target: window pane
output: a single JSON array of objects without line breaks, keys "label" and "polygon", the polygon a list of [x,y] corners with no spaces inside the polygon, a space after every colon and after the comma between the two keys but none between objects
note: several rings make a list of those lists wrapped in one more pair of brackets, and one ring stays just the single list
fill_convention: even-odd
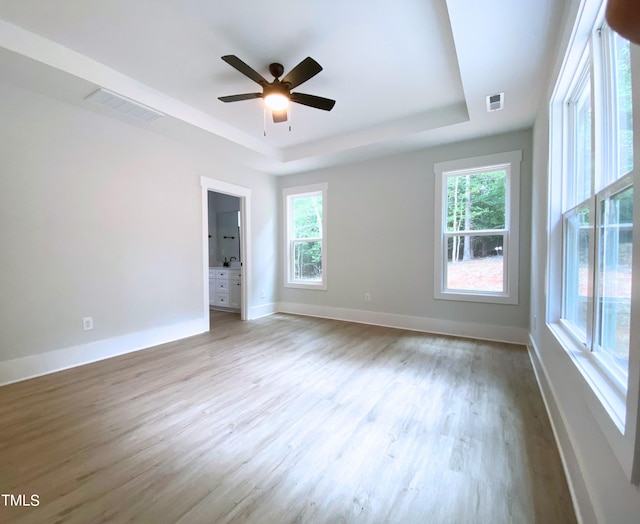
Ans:
[{"label": "window pane", "polygon": [[452,176],[447,176],[447,232],[494,229],[504,229],[506,222],[505,202],[506,182],[507,174],[505,170],[496,170],[491,172]]},{"label": "window pane", "polygon": [[586,339],[589,305],[591,301],[591,287],[589,283],[589,259],[591,223],[589,217],[589,211],[586,207],[581,209],[576,213],[565,219],[565,254],[564,291],[564,313],[563,318],[569,322],[585,344]]},{"label": "window pane", "polygon": [[453,235],[448,237],[448,258],[447,263],[446,286],[448,290],[480,291],[501,293],[505,291],[504,286],[504,261],[503,257],[504,235],[486,236],[469,236]]},{"label": "window pane", "polygon": [[316,195],[314,196],[298,197],[294,199],[293,206],[294,219],[293,238],[318,238],[322,237],[322,195]]},{"label": "window pane", "polygon": [[294,242],[293,260],[294,280],[315,281],[322,281],[322,264],[321,241],[309,241],[307,242]]},{"label": "window pane", "polygon": [[630,46],[629,42],[612,31],[614,59],[614,92],[615,96],[614,107],[617,124],[617,139],[616,150],[618,168],[617,173],[617,178],[633,170],[633,137],[632,114],[631,76],[630,53]]},{"label": "window pane", "polygon": [[591,158],[592,154],[591,147],[591,94],[590,83],[587,81],[580,92],[574,108],[574,120],[575,118],[573,142],[574,140],[574,167],[572,175],[572,194],[573,198],[569,206],[570,207],[583,201],[591,196]]},{"label": "window pane", "polygon": [[598,321],[599,325],[598,342],[599,349],[611,357],[617,366],[627,375],[628,369],[630,327],[632,255],[633,191],[630,187],[603,201],[601,205],[601,215],[598,286],[599,292],[599,302]]}]

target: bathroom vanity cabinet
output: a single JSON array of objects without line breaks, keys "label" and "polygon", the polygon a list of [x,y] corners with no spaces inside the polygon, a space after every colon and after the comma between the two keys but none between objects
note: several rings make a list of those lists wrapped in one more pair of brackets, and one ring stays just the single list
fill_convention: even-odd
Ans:
[{"label": "bathroom vanity cabinet", "polygon": [[209,286],[210,306],[221,309],[239,311],[241,306],[241,269],[237,269],[224,267],[209,268]]}]

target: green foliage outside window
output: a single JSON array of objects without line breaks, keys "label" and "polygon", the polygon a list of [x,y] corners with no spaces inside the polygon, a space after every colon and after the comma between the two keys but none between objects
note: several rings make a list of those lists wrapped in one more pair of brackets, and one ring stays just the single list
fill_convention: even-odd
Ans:
[{"label": "green foliage outside window", "polygon": [[614,80],[617,90],[616,108],[618,122],[619,142],[618,151],[619,175],[629,172],[633,169],[633,146],[632,97],[631,71],[630,52],[630,42],[617,35],[614,36],[615,58],[615,69]]},{"label": "green foliage outside window", "polygon": [[[296,197],[293,202],[293,239],[321,239],[323,234],[322,227],[322,195],[313,195],[315,196]],[[322,242],[317,241],[296,242],[294,250],[294,279],[320,280],[322,275]]]},{"label": "green foliage outside window", "polygon": [[[505,197],[506,189],[506,170],[496,170],[494,171],[452,176],[447,177],[447,232],[489,230],[498,230],[505,229],[506,221]],[[496,255],[501,249],[501,236],[487,237],[476,237],[472,242],[472,237],[452,237],[460,239],[449,246],[448,259],[454,262],[461,259],[466,260],[480,256]]]}]

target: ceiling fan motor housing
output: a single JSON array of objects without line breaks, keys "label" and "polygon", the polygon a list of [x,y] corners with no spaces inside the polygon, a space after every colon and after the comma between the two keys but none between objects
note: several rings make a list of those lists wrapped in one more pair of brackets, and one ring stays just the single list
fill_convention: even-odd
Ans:
[{"label": "ceiling fan motor housing", "polygon": [[269,65],[269,71],[271,75],[278,79],[282,76],[284,72],[284,68],[282,64],[278,63],[273,63]]},{"label": "ceiling fan motor housing", "polygon": [[288,98],[290,97],[290,90],[287,85],[288,84],[283,83],[278,80],[275,80],[271,83],[263,86],[263,96],[265,97],[269,95],[275,94],[282,95]]}]

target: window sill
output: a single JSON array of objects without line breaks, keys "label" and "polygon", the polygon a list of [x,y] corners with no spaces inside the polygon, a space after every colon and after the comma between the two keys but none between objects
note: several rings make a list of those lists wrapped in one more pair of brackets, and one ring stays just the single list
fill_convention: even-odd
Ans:
[{"label": "window sill", "polygon": [[[626,410],[626,390],[611,376],[607,372],[592,353],[588,352],[580,345],[561,322],[547,325],[554,336],[573,361],[591,390],[621,435],[625,433]],[[594,413],[595,419],[600,418]]]},{"label": "window sill", "polygon": [[464,292],[456,291],[454,292],[442,291],[434,293],[434,298],[437,300],[447,300],[483,303],[517,305],[519,297],[499,294],[482,293],[474,291]]},{"label": "window sill", "polygon": [[302,289],[306,289],[322,291],[326,291],[327,287],[326,283],[313,283],[291,282],[284,283],[284,287],[289,288]]}]

